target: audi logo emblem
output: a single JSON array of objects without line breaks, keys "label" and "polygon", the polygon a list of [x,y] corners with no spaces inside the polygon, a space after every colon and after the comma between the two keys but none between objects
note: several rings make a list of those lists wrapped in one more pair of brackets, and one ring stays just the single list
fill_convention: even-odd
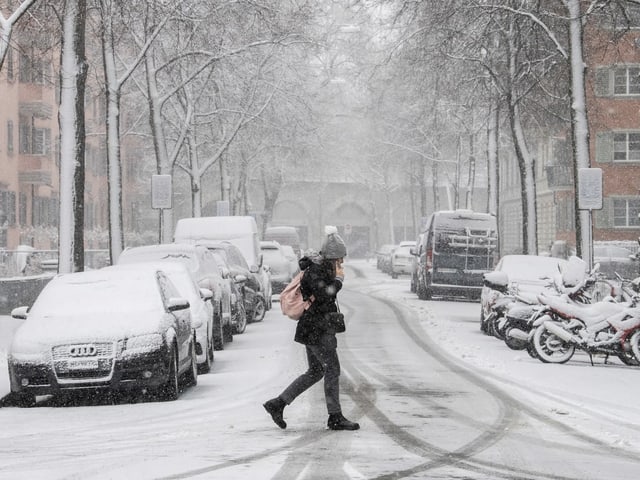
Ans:
[{"label": "audi logo emblem", "polygon": [[97,349],[95,345],[88,344],[86,345],[75,345],[69,347],[69,355],[73,357],[78,357],[97,356]]}]

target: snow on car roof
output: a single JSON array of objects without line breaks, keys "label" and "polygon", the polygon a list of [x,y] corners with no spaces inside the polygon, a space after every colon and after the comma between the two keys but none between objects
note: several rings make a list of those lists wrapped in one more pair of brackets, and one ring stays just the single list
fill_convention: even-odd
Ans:
[{"label": "snow on car roof", "polygon": [[98,307],[114,311],[131,310],[137,311],[157,307],[160,303],[160,294],[155,277],[155,271],[151,269],[124,270],[113,267],[108,267],[102,269],[58,275],[51,280],[39,295],[29,313],[34,314],[58,315],[72,310],[74,314],[95,312]]},{"label": "snow on car roof", "polygon": [[190,270],[197,270],[198,266],[197,257],[197,246],[193,244],[160,244],[146,246],[132,247],[124,250],[118,259],[117,264],[136,263],[150,261],[168,260],[178,261],[187,264]]},{"label": "snow on car roof", "polygon": [[105,267],[105,269],[121,269],[133,271],[138,270],[162,271],[168,275],[171,281],[182,295],[191,303],[201,300],[199,287],[184,263],[173,261],[161,260],[156,262],[127,263],[127,264]]},{"label": "snow on car roof", "polygon": [[559,274],[559,265],[563,265],[567,263],[565,260],[554,257],[531,255],[504,255],[500,261],[500,270],[507,273],[510,281],[527,280],[534,281],[541,280],[542,277],[552,277]]}]

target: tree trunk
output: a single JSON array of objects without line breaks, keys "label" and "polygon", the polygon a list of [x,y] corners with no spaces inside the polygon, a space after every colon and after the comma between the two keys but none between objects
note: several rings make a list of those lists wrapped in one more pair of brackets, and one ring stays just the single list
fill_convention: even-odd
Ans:
[{"label": "tree trunk", "polygon": [[575,211],[576,247],[578,257],[583,257],[591,266],[592,262],[591,235],[591,222],[589,212],[578,210],[579,186],[577,182],[578,176],[578,168],[590,168],[589,137],[589,132],[586,109],[585,80],[585,65],[583,55],[583,19],[579,0],[564,0],[565,5],[569,12],[570,22],[570,39],[571,53],[570,57],[571,71],[571,109],[574,164],[574,174],[576,195],[574,195]]},{"label": "tree trunk", "polygon": [[536,227],[537,223],[536,214],[536,199],[535,174],[522,128],[518,106],[510,104],[510,125],[520,174],[521,186],[521,196],[523,223],[522,222],[523,244],[523,254],[537,254],[537,234]]},{"label": "tree trunk", "polygon": [[[165,175],[173,175],[173,169],[166,148],[166,140],[162,126],[161,108],[157,83],[155,74],[156,72],[153,55],[150,51],[145,57],[146,77],[148,95],[149,113],[149,119],[156,159],[156,170],[158,174]],[[159,213],[160,220],[159,231],[159,236],[161,243],[169,243],[172,241],[173,223],[173,209],[161,209]]]},{"label": "tree trunk", "polygon": [[499,116],[499,111],[498,102],[494,100],[491,105],[489,115],[489,119],[487,131],[487,148],[488,170],[488,212],[499,216],[499,173],[498,150]]},{"label": "tree trunk", "polygon": [[59,115],[60,135],[60,211],[59,234],[59,273],[65,273],[84,270],[84,215],[85,145],[84,98],[87,69],[85,51],[86,0],[67,0],[64,5],[63,22],[63,37],[61,67],[61,91]]},{"label": "tree trunk", "polygon": [[[103,19],[102,44],[105,79],[107,111],[106,128],[108,180],[109,184],[108,192],[109,214],[109,239],[110,259],[112,264],[116,263],[119,256],[123,249],[124,241],[122,215],[122,182],[120,156],[119,123],[119,112],[120,86],[117,79],[113,34],[111,22],[111,12],[105,11]],[[113,5],[109,4],[103,7],[109,11]]]}]

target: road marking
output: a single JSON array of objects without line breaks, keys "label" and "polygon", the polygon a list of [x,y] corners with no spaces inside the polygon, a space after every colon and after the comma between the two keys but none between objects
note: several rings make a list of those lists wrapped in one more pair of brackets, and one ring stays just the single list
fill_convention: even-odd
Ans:
[{"label": "road marking", "polygon": [[347,474],[350,479],[357,480],[366,480],[366,477],[354,468],[349,462],[345,462],[343,466],[343,471]]}]

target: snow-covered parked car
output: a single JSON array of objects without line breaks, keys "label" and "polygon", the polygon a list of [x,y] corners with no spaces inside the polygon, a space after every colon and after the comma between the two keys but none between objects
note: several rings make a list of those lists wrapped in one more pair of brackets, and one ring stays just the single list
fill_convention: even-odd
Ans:
[{"label": "snow-covered parked car", "polygon": [[[213,331],[213,344],[215,350],[222,350],[225,343],[231,342],[233,333],[231,315],[230,296],[226,294],[223,286],[224,282],[217,263],[208,249],[202,246],[187,244],[174,243],[172,244],[159,244],[127,248],[120,255],[117,261],[118,265],[143,262],[174,261],[185,264],[197,282],[199,287],[210,289],[213,293],[213,313],[211,330]],[[208,346],[202,350],[207,352]]]},{"label": "snow-covered parked car", "polygon": [[291,263],[287,258],[280,244],[275,241],[261,241],[260,244],[265,266],[269,267],[269,271],[271,278],[271,282],[272,292],[276,294],[281,293],[285,286],[288,285],[293,277]]},{"label": "snow-covered parked car", "polygon": [[285,256],[290,263],[290,267],[292,278],[299,272],[299,268],[298,261],[299,259],[292,246],[287,245],[281,245],[282,250]]},{"label": "snow-covered parked car", "polygon": [[412,266],[414,257],[411,252],[411,249],[416,247],[416,241],[402,241],[391,255],[390,275],[395,278],[402,274],[412,274]]},{"label": "snow-covered parked car", "polygon": [[197,367],[195,351],[195,334],[188,302],[163,271],[155,269],[101,269],[55,276],[42,291],[30,309],[26,306],[14,308],[12,317],[25,320],[16,331],[9,350],[8,361],[11,395],[19,405],[28,406],[35,403],[35,396],[80,389],[121,391],[125,389],[148,390],[164,400],[175,400],[179,395],[181,378],[185,385],[195,385],[197,381]]},{"label": "snow-covered parked car", "polygon": [[233,275],[231,268],[224,256],[220,251],[210,250],[219,267],[224,283],[224,289],[228,290],[231,301],[231,315],[234,334],[241,334],[245,332],[248,321],[242,290],[242,285],[247,279],[242,275]]},{"label": "snow-covered parked car", "polygon": [[198,286],[196,280],[183,263],[168,261],[160,261],[156,262],[148,262],[124,264],[106,267],[108,269],[145,269],[154,268],[162,271],[166,274],[177,289],[181,297],[185,298],[189,303],[192,322],[196,325],[200,325],[196,329],[196,341],[195,348],[198,367],[198,373],[205,374],[210,372],[214,360],[213,335],[213,324],[211,320],[213,316],[213,307],[211,301],[213,297],[212,291]]}]

